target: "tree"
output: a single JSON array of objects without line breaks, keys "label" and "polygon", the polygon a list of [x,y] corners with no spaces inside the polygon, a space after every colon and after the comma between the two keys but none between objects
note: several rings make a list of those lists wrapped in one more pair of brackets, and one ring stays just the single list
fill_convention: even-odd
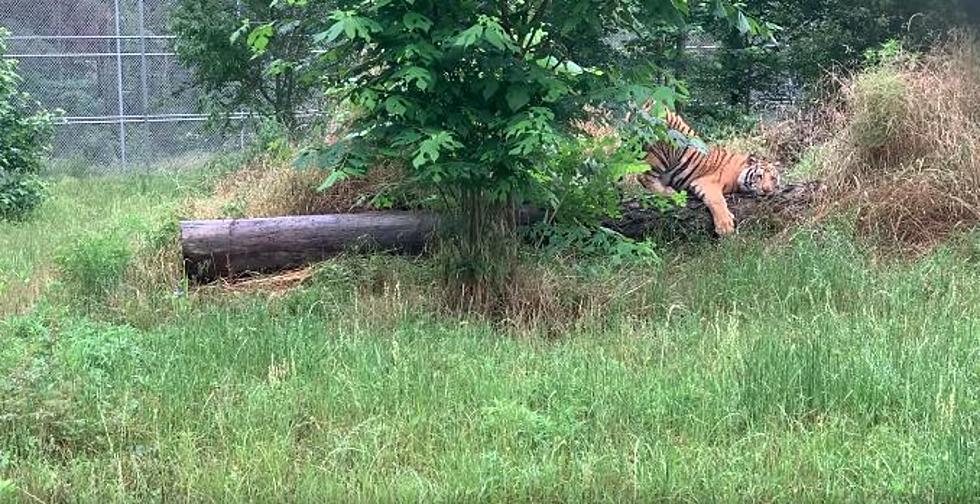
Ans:
[{"label": "tree", "polygon": [[[415,178],[441,195],[443,204],[462,218],[457,237],[459,260],[450,275],[479,284],[482,278],[505,278],[510,266],[505,245],[513,242],[514,208],[523,201],[547,203],[555,198],[549,182],[559,176],[548,161],[572,136],[572,121],[583,118],[588,106],[655,101],[659,110],[674,103],[677,95],[668,74],[637,47],[654,46],[664,27],[682,24],[690,9],[687,0],[545,0],[523,1],[366,0],[340,3],[321,32],[313,36],[325,62],[357,61],[333,73],[331,94],[358,107],[352,135],[311,155],[307,160],[333,170],[325,185],[365,172],[380,156],[409,160]],[[632,159],[639,159],[638,144],[666,134],[661,122],[647,114],[635,114],[643,119]],[[762,27],[725,3],[715,1],[715,12],[750,32]],[[279,31],[279,21],[258,27],[251,33]]]},{"label": "tree", "polygon": [[744,102],[753,91],[764,91],[778,83],[790,80],[809,87],[821,85],[828,70],[850,70],[863,63],[865,53],[890,39],[901,39],[911,48],[918,49],[934,42],[952,28],[968,22],[967,1],[955,0],[769,0],[752,5],[753,13],[779,26],[779,49],[746,48],[743,41],[728,37],[724,27],[712,24],[709,33],[722,42],[724,47],[718,56],[719,86],[733,91],[733,105]]},{"label": "tree", "polygon": [[19,91],[20,78],[17,74],[17,64],[15,60],[5,58],[7,30],[0,28],[0,220],[14,220],[24,218],[43,201],[43,186],[38,177],[50,141],[52,115],[42,109],[26,94]]},{"label": "tree", "polygon": [[[322,70],[312,52],[311,36],[320,22],[318,17],[326,16],[331,8],[331,2],[315,0],[303,5],[272,0],[178,0],[170,13],[170,27],[177,37],[174,48],[181,62],[191,69],[193,84],[203,91],[203,107],[213,113],[215,117],[226,120],[229,114],[244,110],[273,118],[295,138],[300,128],[298,112],[316,96]],[[276,21],[277,31],[273,33],[262,27]]]}]

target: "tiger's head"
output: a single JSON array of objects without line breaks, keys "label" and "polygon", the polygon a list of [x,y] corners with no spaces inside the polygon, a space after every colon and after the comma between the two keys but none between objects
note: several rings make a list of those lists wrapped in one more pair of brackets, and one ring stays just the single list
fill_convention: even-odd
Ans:
[{"label": "tiger's head", "polygon": [[780,177],[781,165],[779,162],[775,162],[763,159],[752,154],[748,159],[744,169],[739,175],[738,180],[739,191],[760,195],[769,195],[778,191],[781,186],[781,181]]}]

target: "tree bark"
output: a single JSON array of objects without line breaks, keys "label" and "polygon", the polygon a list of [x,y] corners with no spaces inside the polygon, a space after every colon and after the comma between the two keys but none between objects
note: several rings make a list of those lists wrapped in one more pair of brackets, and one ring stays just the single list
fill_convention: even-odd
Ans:
[{"label": "tree bark", "polygon": [[[249,219],[194,221],[180,222],[184,265],[188,276],[198,281],[208,281],[223,277],[240,277],[255,273],[268,273],[313,263],[350,250],[368,250],[410,254],[421,254],[437,229],[438,217],[430,214],[401,211]],[[666,241],[712,235],[713,225],[709,212],[700,201],[692,199],[686,207],[663,212],[643,207],[635,201],[625,201],[621,218],[603,224],[627,236],[636,239],[651,237]],[[727,197],[728,205],[741,225],[755,220],[796,214],[814,200],[824,188],[820,183],[787,186],[778,194],[765,198],[737,195]],[[543,212],[528,209],[520,212],[517,224],[527,224],[543,219]]]},{"label": "tree bark", "polygon": [[185,271],[191,278],[201,281],[213,280],[220,277],[239,277],[254,273],[268,273],[316,262],[358,247],[401,253],[422,253],[436,226],[435,216],[405,212],[378,212],[373,213],[325,215],[181,222],[181,237]]}]

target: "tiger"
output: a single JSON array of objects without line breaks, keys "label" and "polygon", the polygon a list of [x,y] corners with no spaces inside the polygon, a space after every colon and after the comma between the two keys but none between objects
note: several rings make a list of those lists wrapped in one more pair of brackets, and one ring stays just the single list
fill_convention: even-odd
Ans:
[{"label": "tiger", "polygon": [[[725,195],[740,192],[761,195],[774,194],[781,186],[780,174],[781,164],[763,159],[755,154],[743,154],[716,147],[705,152],[691,145],[676,145],[666,141],[658,141],[646,147],[645,161],[651,168],[637,176],[638,182],[649,191],[668,196],[673,195],[675,191],[685,190],[697,197],[707,206],[711,214],[716,234],[723,237],[735,232],[735,221],[725,199]],[[696,138],[700,136],[677,114],[667,110],[666,126],[689,138]]]}]

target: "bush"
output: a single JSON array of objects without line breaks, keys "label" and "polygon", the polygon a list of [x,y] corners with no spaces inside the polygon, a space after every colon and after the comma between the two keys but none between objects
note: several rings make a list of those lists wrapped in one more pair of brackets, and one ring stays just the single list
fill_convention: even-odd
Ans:
[{"label": "bush", "polygon": [[33,175],[8,176],[4,174],[0,178],[0,220],[14,221],[23,219],[30,215],[44,200],[46,194],[45,186],[37,176]]},{"label": "bush", "polygon": [[17,65],[14,60],[4,58],[6,51],[5,39],[8,33],[0,27],[0,133],[0,200],[0,220],[19,220],[26,217],[43,202],[44,188],[38,177],[51,134],[52,114],[39,110],[38,105],[27,95],[18,91],[20,79],[16,72]]},{"label": "bush", "polygon": [[851,110],[853,139],[855,147],[867,153],[875,153],[880,149],[900,141],[902,131],[900,122],[906,114],[905,103],[907,88],[901,69],[894,65],[888,64],[858,75],[852,85]]},{"label": "bush", "polygon": [[925,251],[949,237],[952,232],[980,225],[980,54],[973,36],[956,35],[946,44],[918,57],[900,54],[892,54],[846,80],[839,97],[828,106],[833,109],[821,115],[831,118],[823,127],[836,135],[820,147],[817,170],[830,187],[829,205],[853,212],[857,217],[857,232],[881,243],[896,245],[903,251]]},{"label": "bush", "polygon": [[91,421],[100,402],[112,402],[112,385],[123,380],[137,380],[140,361],[140,351],[137,345],[139,333],[133,328],[96,322],[86,319],[61,319],[42,311],[0,322],[0,412],[0,442],[13,453],[38,449],[47,455],[68,460],[80,454],[104,450],[105,432],[115,430],[121,415],[109,411],[101,421]]},{"label": "bush", "polygon": [[64,282],[70,293],[76,295],[86,302],[98,301],[106,298],[122,279],[132,257],[132,253],[126,240],[116,234],[96,234],[86,236],[76,241],[75,244],[57,258],[57,263]]}]

